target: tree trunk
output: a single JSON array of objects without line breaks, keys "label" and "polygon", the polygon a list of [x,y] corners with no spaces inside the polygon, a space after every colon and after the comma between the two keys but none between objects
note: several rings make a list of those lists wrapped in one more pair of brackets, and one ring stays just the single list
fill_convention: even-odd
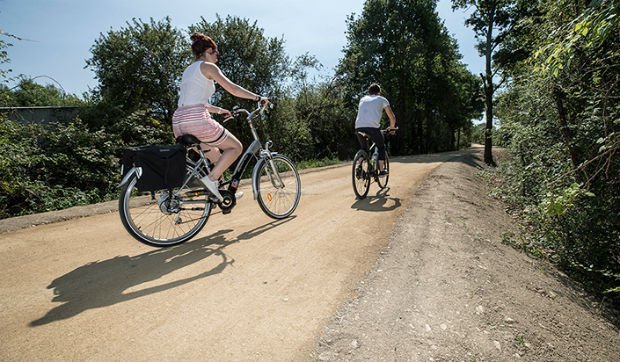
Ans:
[{"label": "tree trunk", "polygon": [[489,9],[488,18],[489,20],[486,33],[485,62],[485,76],[483,77],[483,81],[485,93],[486,124],[485,131],[485,140],[484,161],[487,165],[496,166],[492,153],[492,138],[493,116],[493,100],[494,88],[492,76],[492,57],[493,33],[495,10],[495,6],[493,6]]},{"label": "tree trunk", "polygon": [[406,106],[408,97],[409,97],[408,90],[411,88],[401,78],[399,81],[399,88],[396,99],[396,109],[394,109],[397,121],[396,125],[399,129],[398,133],[402,136],[392,138],[396,142],[398,146],[395,151],[394,155],[399,154],[397,155],[409,154],[413,153],[413,146],[415,143],[415,138],[416,134],[413,122],[413,115],[411,115],[409,110]]},{"label": "tree trunk", "polygon": [[424,112],[420,111],[416,111],[417,116],[415,117],[416,139],[415,145],[417,149],[417,153],[423,153],[423,147],[422,145],[424,136],[423,129]]},{"label": "tree trunk", "polygon": [[492,148],[492,120],[493,114],[492,95],[487,94],[486,99],[487,97],[486,104],[486,116],[485,139],[484,162],[488,165],[492,166],[496,166],[496,165],[493,159]]},{"label": "tree trunk", "polygon": [[456,130],[452,127],[450,127],[450,138],[449,142],[450,151],[456,150],[459,148],[454,144],[456,143],[456,139],[455,134]]}]

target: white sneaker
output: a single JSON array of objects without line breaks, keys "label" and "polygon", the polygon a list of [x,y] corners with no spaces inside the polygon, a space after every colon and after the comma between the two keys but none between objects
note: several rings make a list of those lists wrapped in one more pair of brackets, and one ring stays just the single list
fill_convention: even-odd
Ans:
[{"label": "white sneaker", "polygon": [[241,199],[244,195],[244,192],[242,191],[237,191],[235,194],[235,199],[237,200]]},{"label": "white sneaker", "polygon": [[206,177],[201,178],[201,181],[210,192],[217,198],[219,202],[223,202],[223,198],[221,195],[219,191],[219,181],[217,180],[211,180],[208,176],[204,176]]}]

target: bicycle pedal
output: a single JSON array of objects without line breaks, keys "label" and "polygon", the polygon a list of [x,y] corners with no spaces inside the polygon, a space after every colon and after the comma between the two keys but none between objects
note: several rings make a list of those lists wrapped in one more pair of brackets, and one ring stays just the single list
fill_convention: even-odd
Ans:
[{"label": "bicycle pedal", "polygon": [[218,203],[218,205],[222,211],[223,214],[227,214],[231,212],[232,208],[236,205],[236,200],[234,196],[230,191],[226,190],[220,190],[220,192],[223,198],[222,202]]}]

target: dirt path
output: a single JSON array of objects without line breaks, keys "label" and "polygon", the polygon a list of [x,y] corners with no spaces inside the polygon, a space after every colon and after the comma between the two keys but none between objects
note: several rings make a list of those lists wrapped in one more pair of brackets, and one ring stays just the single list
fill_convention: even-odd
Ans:
[{"label": "dirt path", "polygon": [[[462,360],[509,360],[519,354],[527,360],[566,360],[570,350],[574,360],[620,361],[618,331],[587,308],[580,297],[541,269],[541,265],[498,243],[498,236],[511,220],[498,220],[503,214],[477,190],[470,158],[458,158],[466,152],[401,158],[392,162],[391,190],[358,202],[352,196],[349,165],[302,174],[302,200],[295,217],[275,222],[264,215],[247,192],[231,215],[214,214],[204,230],[192,241],[174,248],[156,249],[139,244],[126,233],[114,212],[49,224],[0,234],[0,273],[0,361],[280,361],[329,360],[389,361]],[[20,222],[33,223],[29,218],[0,221],[0,228]]]},{"label": "dirt path", "polygon": [[357,287],[357,297],[341,308],[320,339],[314,358],[320,361],[604,361],[620,361],[620,334],[617,328],[602,318],[596,304],[590,302],[560,273],[546,263],[532,259],[501,243],[503,234],[515,230],[515,221],[504,212],[500,203],[488,198],[476,171],[481,161],[463,156],[444,164],[433,173],[416,192],[409,207],[398,220],[389,244],[382,252],[371,273]]},{"label": "dirt path", "polygon": [[[380,249],[385,246],[396,218],[420,182],[449,154],[425,158],[404,158],[393,162],[393,191],[386,195],[355,202],[352,192],[349,165],[302,174],[302,200],[293,218],[275,222],[263,214],[248,192],[230,215],[214,214],[205,228],[194,240],[174,248],[156,249],[140,244],[128,235],[114,212],[0,234],[1,278],[0,315],[1,361],[115,361],[124,360],[141,361],[188,360],[192,361],[297,360],[309,358],[319,332],[340,305],[347,300],[355,284],[372,266]],[[376,230],[384,230],[374,237]]]}]

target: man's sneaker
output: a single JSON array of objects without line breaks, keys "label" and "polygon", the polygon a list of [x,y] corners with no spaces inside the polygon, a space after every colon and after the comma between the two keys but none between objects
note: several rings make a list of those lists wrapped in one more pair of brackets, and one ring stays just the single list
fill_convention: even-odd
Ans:
[{"label": "man's sneaker", "polygon": [[386,176],[390,173],[386,170],[381,170],[379,173],[380,178],[382,176]]},{"label": "man's sneaker", "polygon": [[208,176],[204,176],[206,177],[201,178],[201,181],[210,192],[217,198],[219,202],[223,202],[223,198],[221,195],[219,191],[219,181],[217,180],[211,180]]},{"label": "man's sneaker", "polygon": [[235,199],[237,200],[241,199],[244,195],[244,192],[242,191],[237,191],[235,194]]}]

